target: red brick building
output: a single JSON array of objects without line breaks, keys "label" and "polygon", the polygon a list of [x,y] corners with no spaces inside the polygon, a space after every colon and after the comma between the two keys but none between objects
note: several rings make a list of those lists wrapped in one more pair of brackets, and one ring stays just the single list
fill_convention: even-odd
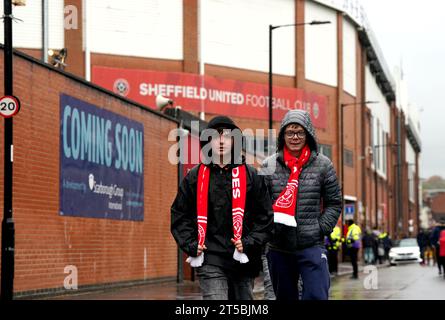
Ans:
[{"label": "red brick building", "polygon": [[[345,1],[341,8],[328,1],[295,0],[257,1],[254,7],[250,1],[179,0],[169,1],[134,1],[133,6],[127,6],[116,0],[94,4],[79,0],[55,1],[50,10],[51,21],[49,49],[68,49],[65,71],[71,75],[59,73],[21,55],[17,58],[15,91],[22,101],[22,110],[15,120],[17,155],[23,162],[16,163],[14,199],[30,202],[30,209],[17,201],[17,250],[16,293],[61,288],[64,264],[77,263],[89,272],[79,281],[83,286],[175,277],[178,269],[176,247],[169,231],[169,208],[177,187],[177,168],[166,161],[169,148],[168,131],[178,125],[156,112],[155,98],[161,84],[174,86],[168,96],[185,111],[208,120],[221,112],[230,116],[245,130],[269,129],[267,102],[256,108],[246,100],[249,95],[268,101],[268,25],[300,24],[315,20],[331,21],[328,25],[279,28],[273,31],[274,98],[281,99],[283,108],[275,105],[273,127],[278,130],[281,117],[287,109],[303,108],[311,112],[322,152],[331,158],[344,188],[345,218],[353,217],[360,226],[388,231],[393,238],[416,234],[419,210],[418,178],[420,143],[417,126],[399,96],[399,82],[394,81],[363,11],[355,1]],[[60,91],[145,123],[145,168],[145,219],[142,223],[58,217],[58,101]],[[14,47],[38,60],[42,57],[42,43],[34,43],[23,34],[18,34]],[[28,197],[34,190],[29,179],[36,181],[42,178],[35,172],[48,171],[51,178],[38,194],[43,200]],[[231,100],[217,103],[201,96],[201,88],[227,93]],[[32,238],[26,235],[34,225],[47,220],[51,232],[34,232]],[[78,24],[72,28],[60,22],[60,8],[65,8],[65,19],[74,15]],[[41,10],[33,3],[22,9],[24,19]],[[25,160],[24,146],[37,147],[35,159]],[[36,254],[30,242],[51,247]],[[198,90],[185,96],[174,92],[186,87]],[[90,80],[116,93],[111,94],[80,79]],[[42,213],[28,222],[25,210]],[[77,252],[67,247],[71,239],[76,240]],[[30,35],[37,28],[28,23]],[[47,151],[41,151],[47,144],[53,147]],[[58,248],[53,256],[51,246]],[[117,93],[127,98],[118,99]]]},{"label": "red brick building", "polygon": [[[171,130],[179,125],[173,120],[143,106],[132,103],[72,75],[67,74],[18,52],[14,57],[14,94],[21,99],[21,110],[14,118],[13,214],[15,225],[15,274],[14,291],[17,296],[64,291],[65,267],[73,266],[77,267],[79,288],[95,288],[109,284],[120,285],[142,282],[148,280],[177,279],[177,247],[170,235],[170,205],[176,193],[178,177],[177,167],[164,160],[171,145],[166,138]],[[59,212],[60,190],[60,116],[59,111],[60,93],[69,95],[130,119],[135,119],[144,125],[144,221],[113,220],[84,217],[61,216]],[[3,213],[3,163],[4,141],[0,138],[0,208]],[[3,138],[4,123],[0,120],[0,129]],[[3,77],[0,77],[0,87],[3,88]],[[3,64],[0,69],[3,75]],[[3,49],[0,54],[3,59]]]},{"label": "red brick building", "polygon": [[435,221],[439,222],[440,221],[445,221],[445,192],[442,192],[432,197],[430,201],[432,217]]}]

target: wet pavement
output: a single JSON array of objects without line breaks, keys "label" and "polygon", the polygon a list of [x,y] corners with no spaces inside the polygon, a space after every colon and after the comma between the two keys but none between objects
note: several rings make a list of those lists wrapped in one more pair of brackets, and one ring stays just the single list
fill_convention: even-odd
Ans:
[{"label": "wet pavement", "polygon": [[[437,266],[422,266],[416,263],[396,266],[381,265],[377,268],[359,265],[359,280],[351,279],[352,269],[350,263],[340,263],[338,276],[331,278],[330,300],[445,300],[445,280],[443,276],[439,276]],[[141,285],[124,288],[108,289],[100,291],[86,292],[81,291],[67,295],[46,297],[50,300],[202,300],[198,281],[184,281],[183,283],[169,282]],[[256,300],[262,300],[264,294],[263,279],[261,275],[255,281],[254,294]]]},{"label": "wet pavement", "polygon": [[348,276],[335,278],[331,281],[330,299],[333,300],[445,300],[445,280],[443,276],[439,276],[437,266],[423,266],[416,263],[411,264],[401,265],[377,269],[376,273],[366,273],[361,272],[358,280],[350,279]]},{"label": "wet pavement", "polygon": [[[375,266],[359,266],[359,279],[349,279],[353,269],[349,263],[340,263],[338,275],[331,278],[330,300],[337,300],[441,300],[445,300],[445,280],[443,276],[439,276],[437,266],[422,266],[417,263],[395,266],[383,265]],[[57,300],[202,300],[198,281],[184,281],[183,283],[167,282],[141,285],[124,288],[107,289],[99,291],[86,292],[81,290],[65,295],[48,297],[44,299]],[[255,279],[254,296],[256,300],[262,300],[264,296],[263,278],[261,276]]]},{"label": "wet pavement", "polygon": [[51,300],[202,300],[201,294],[198,281],[184,281],[183,283],[169,282],[134,286],[126,288],[107,289],[102,291],[86,292],[82,292],[66,295],[45,298]]},{"label": "wet pavement", "polygon": [[[66,295],[53,296],[42,299],[57,300],[202,300],[198,281],[185,281],[180,284],[173,282],[167,282],[161,283],[140,285],[124,288],[107,289],[98,291],[93,291],[87,292],[79,290],[78,292],[70,293]],[[263,278],[261,275],[255,279],[254,294],[255,300],[263,300],[264,294]],[[350,263],[339,263],[338,272],[339,277],[347,276],[352,273],[352,267]],[[360,265],[359,270],[364,268]]]}]

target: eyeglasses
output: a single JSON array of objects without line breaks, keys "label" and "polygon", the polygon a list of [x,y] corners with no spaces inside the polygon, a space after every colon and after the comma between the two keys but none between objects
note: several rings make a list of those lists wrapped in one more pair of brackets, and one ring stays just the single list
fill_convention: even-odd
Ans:
[{"label": "eyeglasses", "polygon": [[285,131],[285,136],[288,138],[293,138],[296,134],[297,138],[302,139],[306,137],[306,132],[304,131]]}]

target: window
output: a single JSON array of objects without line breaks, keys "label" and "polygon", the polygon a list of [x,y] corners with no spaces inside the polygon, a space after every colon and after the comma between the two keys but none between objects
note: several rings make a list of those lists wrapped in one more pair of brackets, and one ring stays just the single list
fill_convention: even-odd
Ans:
[{"label": "window", "polygon": [[382,165],[382,171],[386,176],[387,164],[387,151],[388,147],[385,133],[386,132],[382,131],[382,141],[384,146],[382,148],[382,154],[383,158]]},{"label": "window", "polygon": [[375,165],[376,163],[376,170],[379,169],[381,169],[381,162],[380,164],[381,158],[381,150],[379,149],[384,148],[380,145],[382,145],[380,138],[381,138],[380,131],[380,123],[378,119],[377,118],[376,125],[376,130],[375,134],[377,138],[376,141],[376,145],[379,146],[375,148],[375,152],[376,160]]},{"label": "window", "polygon": [[408,177],[409,195],[409,199],[413,204],[415,201],[415,172],[414,168],[412,164],[408,164]]},{"label": "window", "polygon": [[320,153],[326,156],[330,159],[332,160],[332,146],[329,145],[319,144],[319,149]]},{"label": "window", "polygon": [[352,167],[354,166],[353,157],[353,152],[351,150],[345,149],[344,152],[343,157],[344,155],[344,164],[350,167]]},{"label": "window", "polygon": [[406,238],[408,239],[403,239],[399,241],[396,241],[395,246],[398,247],[417,247],[418,245],[416,239],[412,238]]},{"label": "window", "polygon": [[375,168],[375,166],[376,148],[372,147],[375,145],[374,140],[375,142],[374,135],[374,118],[371,114],[370,119],[370,145],[372,148],[373,155],[372,163],[374,166]]}]

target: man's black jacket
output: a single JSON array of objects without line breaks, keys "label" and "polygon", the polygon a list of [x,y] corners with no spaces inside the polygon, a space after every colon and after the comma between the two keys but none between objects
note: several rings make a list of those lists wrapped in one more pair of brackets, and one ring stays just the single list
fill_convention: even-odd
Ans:
[{"label": "man's black jacket", "polygon": [[[232,210],[232,187],[231,170],[237,165],[229,165],[223,168],[210,164],[210,178],[208,194],[208,219],[205,245],[208,249],[204,251],[204,264],[216,265],[245,275],[256,276],[261,269],[261,254],[263,246],[270,240],[273,230],[273,215],[271,199],[263,177],[258,174],[255,168],[245,164],[247,180],[246,191],[246,202],[244,214],[242,238],[243,250],[250,260],[247,264],[241,264],[232,258],[235,248],[231,241],[233,237]],[[190,256],[195,257],[197,253],[197,185],[199,165],[193,168],[183,180],[171,208],[171,232],[181,249]]]}]

